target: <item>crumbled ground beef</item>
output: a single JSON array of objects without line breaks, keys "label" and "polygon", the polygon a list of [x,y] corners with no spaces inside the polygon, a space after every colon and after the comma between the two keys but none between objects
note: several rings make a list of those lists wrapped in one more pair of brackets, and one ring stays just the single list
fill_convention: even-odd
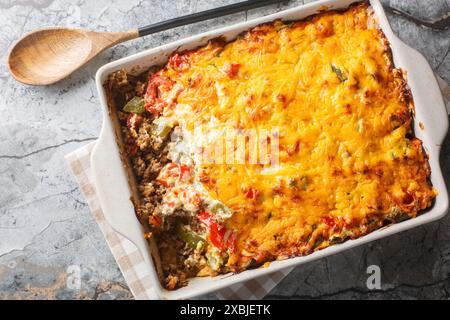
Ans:
[{"label": "crumbled ground beef", "polygon": [[187,279],[194,276],[198,273],[197,265],[188,265],[184,263],[194,252],[194,250],[190,248],[174,234],[170,232],[164,232],[157,236],[158,243],[162,264],[163,271],[166,277],[164,285],[171,290],[187,284]]},{"label": "crumbled ground beef", "polygon": [[187,279],[196,275],[200,266],[205,264],[204,257],[193,249],[188,247],[184,241],[180,240],[173,229],[176,223],[170,219],[185,219],[186,215],[181,213],[174,217],[163,219],[161,227],[157,229],[151,222],[153,217],[161,217],[161,206],[162,198],[165,192],[165,188],[154,181],[162,169],[169,161],[168,156],[168,139],[161,141],[150,134],[153,118],[150,113],[141,114],[142,119],[135,131],[134,137],[127,125],[130,114],[121,111],[127,102],[136,96],[144,97],[146,87],[145,83],[148,78],[148,72],[137,77],[129,74],[122,70],[111,75],[107,84],[109,87],[117,108],[118,119],[121,126],[121,132],[126,151],[131,161],[139,192],[139,202],[135,204],[136,214],[139,220],[149,228],[156,241],[161,259],[164,276],[163,285],[168,289],[174,289],[186,285]]}]

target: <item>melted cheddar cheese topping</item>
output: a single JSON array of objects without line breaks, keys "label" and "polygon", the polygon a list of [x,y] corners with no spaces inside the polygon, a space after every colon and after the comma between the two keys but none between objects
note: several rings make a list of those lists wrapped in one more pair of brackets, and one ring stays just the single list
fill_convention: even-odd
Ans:
[{"label": "melted cheddar cheese topping", "polygon": [[230,208],[232,214],[225,225],[236,233],[235,246],[228,250],[229,257],[226,263],[228,270],[239,271],[257,263],[306,254],[334,243],[361,236],[386,224],[407,217],[413,217],[431,205],[436,193],[429,180],[430,170],[421,142],[413,136],[411,126],[413,105],[402,71],[393,66],[387,41],[379,28],[368,5],[360,4],[342,12],[329,12],[316,15],[304,21],[285,23],[280,21],[256,27],[229,44],[218,40],[198,49],[174,54],[167,65],[157,73],[159,95],[166,103],[160,117],[191,131],[200,125],[208,127],[219,124],[236,129],[279,130],[279,165],[275,167],[259,164],[198,164],[195,174],[197,180],[202,182],[210,196]]}]

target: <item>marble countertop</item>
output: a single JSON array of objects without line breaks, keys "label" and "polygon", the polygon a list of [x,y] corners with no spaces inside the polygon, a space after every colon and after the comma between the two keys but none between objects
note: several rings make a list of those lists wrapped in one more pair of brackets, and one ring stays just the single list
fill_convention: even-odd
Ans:
[{"label": "marble countertop", "polygon": [[[58,0],[0,0],[0,96],[0,203],[0,298],[25,299],[39,298],[48,299],[128,299],[132,297],[101,233],[90,212],[64,159],[64,155],[96,138],[99,134],[102,116],[93,78],[97,69],[105,63],[133,53],[220,26],[227,25],[311,1],[292,1],[172,30],[122,44],[102,54],[88,66],[56,85],[45,87],[30,87],[17,83],[10,77],[5,63],[9,46],[23,34],[36,28],[53,25],[89,28],[94,30],[119,31],[230,3],[235,1],[182,0],[178,1]],[[425,298],[449,299],[450,295],[450,214],[440,221],[350,250],[297,268],[266,297],[275,299],[400,298],[404,299]],[[415,21],[411,17],[432,21],[450,13],[450,0],[432,0],[418,1],[384,0],[385,7],[400,9],[409,15],[389,13],[389,19],[394,30],[401,39],[424,54],[436,72],[450,83],[450,30],[438,30],[438,23],[427,29]],[[379,265],[381,272],[381,289],[369,290],[366,285],[368,265]],[[450,139],[446,138],[443,148],[441,161],[448,186],[450,181]],[[81,272],[81,288],[77,291],[67,286],[67,273],[74,268]]]}]

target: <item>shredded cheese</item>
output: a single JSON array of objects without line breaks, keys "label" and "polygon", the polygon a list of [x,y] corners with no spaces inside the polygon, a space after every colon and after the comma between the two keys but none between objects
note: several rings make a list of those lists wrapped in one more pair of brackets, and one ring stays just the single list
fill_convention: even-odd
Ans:
[{"label": "shredded cheese", "polygon": [[176,83],[172,92],[165,95],[174,105],[166,108],[160,117],[192,133],[198,125],[211,129],[219,124],[234,129],[279,129],[279,166],[228,163],[212,164],[195,163],[196,171],[211,199],[221,201],[233,214],[225,219],[227,227],[237,232],[236,247],[229,251],[228,269],[238,271],[247,268],[252,261],[261,262],[305,254],[330,245],[333,239],[356,238],[383,224],[386,219],[400,212],[412,217],[431,205],[436,193],[429,181],[430,169],[420,141],[412,137],[409,93],[402,71],[393,67],[387,41],[379,29],[367,4],[361,4],[343,12],[326,12],[308,20],[288,24],[280,21],[256,27],[237,40],[227,44],[217,40],[192,52],[180,53],[185,59],[181,66],[167,65],[158,75]]}]

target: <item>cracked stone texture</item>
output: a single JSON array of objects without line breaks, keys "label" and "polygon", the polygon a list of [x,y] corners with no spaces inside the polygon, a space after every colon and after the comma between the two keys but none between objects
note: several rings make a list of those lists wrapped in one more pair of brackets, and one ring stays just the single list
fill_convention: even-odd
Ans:
[{"label": "cracked stone texture", "polygon": [[[114,31],[123,30],[234,2],[223,0],[218,1],[194,0],[171,1],[51,0],[0,0],[0,86],[2,90],[0,104],[0,262],[0,299],[130,299],[132,296],[68,168],[63,156],[97,137],[101,126],[101,112],[94,82],[95,71],[103,64],[130,54],[221,26],[227,25],[312,1],[292,1],[179,28],[122,44],[102,54],[88,66],[56,85],[45,87],[30,87],[19,84],[10,77],[5,63],[8,49],[14,41],[23,34],[36,28],[53,25],[88,28],[101,31]],[[269,294],[267,298],[280,299],[333,299],[352,298],[373,299],[390,298],[413,299],[444,299],[450,297],[450,215],[440,221],[327,258],[298,267]],[[424,54],[434,69],[441,77],[450,82],[450,32],[422,27],[403,16],[388,14],[392,27],[401,39]],[[417,18],[433,21],[450,13],[450,0],[405,1],[397,0],[384,0],[384,5],[399,9]],[[366,286],[366,267],[372,264],[380,265],[382,273],[382,290],[369,291]],[[441,161],[448,185],[450,178],[450,139],[444,142]],[[78,291],[67,285],[70,266],[79,266],[81,273],[81,287]]]}]

